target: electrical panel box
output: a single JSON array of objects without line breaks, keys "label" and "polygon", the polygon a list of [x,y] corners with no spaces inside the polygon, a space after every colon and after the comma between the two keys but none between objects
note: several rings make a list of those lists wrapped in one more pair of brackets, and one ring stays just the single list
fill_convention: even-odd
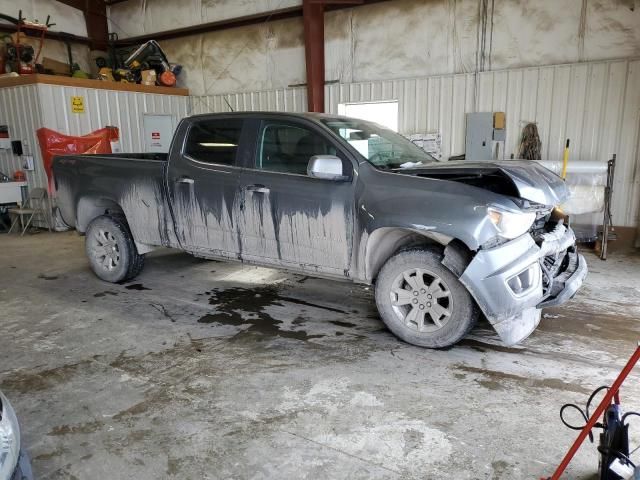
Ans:
[{"label": "electrical panel box", "polygon": [[475,113],[467,113],[466,132],[466,143],[465,160],[490,160],[493,158],[492,151],[492,146],[494,125],[492,112],[479,112]]},{"label": "electrical panel box", "polygon": [[478,112],[476,113],[468,113],[466,118],[467,122],[466,129],[466,147],[465,158],[468,160],[504,160],[504,146],[506,139],[506,125],[504,112]]}]

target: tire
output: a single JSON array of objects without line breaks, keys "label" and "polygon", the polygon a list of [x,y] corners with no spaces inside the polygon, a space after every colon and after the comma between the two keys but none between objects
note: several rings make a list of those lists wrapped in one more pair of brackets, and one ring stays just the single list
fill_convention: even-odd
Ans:
[{"label": "tire", "polygon": [[477,307],[472,297],[456,276],[441,263],[442,254],[427,249],[410,249],[401,251],[393,256],[384,264],[377,277],[375,293],[377,308],[384,323],[396,336],[408,343],[419,346],[431,348],[442,348],[452,346],[461,340],[476,324],[479,314]]},{"label": "tire", "polygon": [[93,271],[102,280],[113,283],[125,281],[133,278],[140,273],[144,265],[144,255],[138,254],[133,238],[124,218],[110,215],[104,215],[96,218],[90,223],[86,231],[85,246],[86,253]]}]

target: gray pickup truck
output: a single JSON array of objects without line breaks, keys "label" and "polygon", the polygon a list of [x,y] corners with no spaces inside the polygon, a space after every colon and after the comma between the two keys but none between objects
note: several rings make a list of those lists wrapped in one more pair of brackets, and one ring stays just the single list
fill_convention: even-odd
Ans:
[{"label": "gray pickup truck", "polygon": [[113,283],[133,278],[142,270],[144,254],[159,246],[177,248],[200,257],[237,260],[252,264],[282,268],[311,275],[375,285],[375,297],[380,316],[392,332],[411,344],[435,348],[453,345],[468,333],[482,312],[506,345],[524,340],[539,324],[542,307],[561,304],[574,295],[587,273],[585,259],[576,251],[574,234],[556,207],[568,196],[563,180],[538,164],[526,162],[438,162],[401,136],[378,125],[361,120],[331,115],[251,112],[193,116],[180,121],[168,154],[87,155],[55,157],[53,168],[59,210],[64,221],[86,237],[86,252],[96,276]]}]

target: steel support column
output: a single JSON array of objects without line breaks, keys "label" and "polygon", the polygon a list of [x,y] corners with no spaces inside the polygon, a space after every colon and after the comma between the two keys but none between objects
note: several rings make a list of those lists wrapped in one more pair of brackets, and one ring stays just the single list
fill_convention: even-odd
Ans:
[{"label": "steel support column", "polygon": [[108,47],[108,30],[106,6],[104,0],[58,0],[59,2],[80,10],[83,12],[84,16],[91,50],[97,50],[106,51]]},{"label": "steel support column", "polygon": [[325,72],[324,39],[324,3],[317,0],[303,0],[303,16],[306,68],[308,103],[308,110],[311,112],[324,112],[324,94]]},{"label": "steel support column", "polygon": [[103,0],[86,0],[84,12],[88,36],[91,42],[90,49],[93,50],[106,51],[108,48],[108,34],[109,36],[107,17],[106,5]]}]

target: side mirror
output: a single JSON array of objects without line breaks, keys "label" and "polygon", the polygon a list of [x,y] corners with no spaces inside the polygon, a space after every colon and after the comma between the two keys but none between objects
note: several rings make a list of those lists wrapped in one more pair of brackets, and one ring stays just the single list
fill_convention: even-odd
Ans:
[{"label": "side mirror", "polygon": [[349,178],[343,175],[343,165],[341,159],[333,155],[316,155],[311,157],[308,163],[307,172],[308,176],[321,179],[336,181],[344,181]]}]

